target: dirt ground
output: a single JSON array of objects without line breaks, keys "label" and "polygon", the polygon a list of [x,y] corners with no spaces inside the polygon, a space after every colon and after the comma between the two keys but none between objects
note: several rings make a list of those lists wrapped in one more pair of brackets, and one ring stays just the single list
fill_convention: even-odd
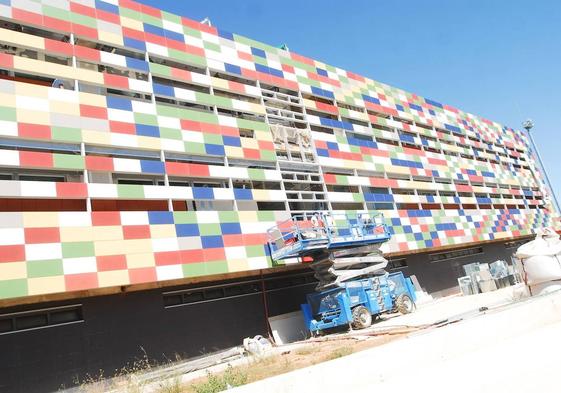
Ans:
[{"label": "dirt ground", "polygon": [[[361,336],[360,338],[327,336],[303,345],[297,348],[263,358],[250,360],[247,364],[235,366],[229,372],[243,378],[245,383],[250,383],[273,376],[338,358],[373,347],[379,346],[400,338],[404,336],[406,332],[391,335],[367,336]],[[196,393],[198,387],[208,381],[209,377],[204,377],[193,380],[182,386],[183,392]],[[214,376],[220,378],[229,371],[224,371]]]}]

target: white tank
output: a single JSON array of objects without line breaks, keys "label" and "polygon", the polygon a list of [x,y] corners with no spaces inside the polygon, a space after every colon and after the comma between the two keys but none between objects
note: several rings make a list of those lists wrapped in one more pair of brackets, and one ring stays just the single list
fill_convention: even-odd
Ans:
[{"label": "white tank", "polygon": [[533,296],[561,289],[561,241],[559,236],[553,229],[547,228],[538,232],[534,240],[519,247],[515,255],[520,261],[523,269],[521,273]]}]

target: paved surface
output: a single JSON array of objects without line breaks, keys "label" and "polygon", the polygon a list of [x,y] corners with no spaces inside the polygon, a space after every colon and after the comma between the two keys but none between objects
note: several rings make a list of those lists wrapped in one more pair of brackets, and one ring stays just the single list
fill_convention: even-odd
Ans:
[{"label": "paved surface", "polygon": [[[561,367],[561,292],[504,305],[516,298],[511,288],[491,293],[467,297],[455,297],[437,301],[420,309],[417,313],[384,321],[377,325],[408,325],[430,323],[447,316],[464,313],[465,317],[462,321],[442,327],[423,331],[412,335],[407,338],[331,361],[271,378],[234,389],[235,393],[256,392],[300,392],[381,391],[400,392],[404,391],[457,392],[561,392],[561,383],[558,379]],[[491,310],[484,313],[469,313],[483,305]]]}]

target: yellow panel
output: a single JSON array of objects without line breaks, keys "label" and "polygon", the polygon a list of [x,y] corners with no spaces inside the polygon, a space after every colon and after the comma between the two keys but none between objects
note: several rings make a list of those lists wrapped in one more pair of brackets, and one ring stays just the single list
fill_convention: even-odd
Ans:
[{"label": "yellow panel", "polygon": [[15,82],[15,91],[17,95],[36,97],[41,98],[48,99],[48,87],[19,82]]},{"label": "yellow panel", "polygon": [[0,29],[0,41],[11,43],[15,46],[20,46],[37,49],[44,50],[44,38],[40,37],[4,29]]},{"label": "yellow panel", "polygon": [[231,157],[238,158],[242,158],[244,157],[242,148],[238,147],[229,146],[225,146],[225,152],[226,156]]},{"label": "yellow panel", "polygon": [[238,214],[240,221],[241,222],[254,222],[258,221],[257,218],[257,212],[255,211],[239,211]]},{"label": "yellow panel", "polygon": [[20,122],[32,122],[36,124],[50,125],[50,112],[35,111],[23,109],[17,109],[17,120]]},{"label": "yellow panel", "polygon": [[122,254],[145,253],[152,253],[151,242],[147,241],[144,239],[132,239],[130,240],[97,241],[95,243],[95,247],[96,255],[99,256]]},{"label": "yellow panel", "polygon": [[51,100],[49,104],[49,105],[51,112],[79,116],[80,114],[80,110],[78,105],[75,105],[67,102],[57,101]]},{"label": "yellow panel", "polygon": [[265,114],[265,108],[260,104],[253,103],[249,103],[250,107],[250,111],[260,114]]},{"label": "yellow panel", "polygon": [[263,201],[267,201],[270,199],[269,196],[269,192],[268,190],[254,189],[252,191],[254,201],[255,200]]},{"label": "yellow panel", "polygon": [[137,253],[133,254],[126,255],[127,264],[128,269],[138,268],[149,267],[154,267],[155,265],[154,255],[151,253]]},{"label": "yellow panel", "polygon": [[26,262],[11,262],[7,263],[0,263],[0,276],[2,280],[7,280],[27,278],[27,273]]},{"label": "yellow panel", "polygon": [[143,31],[144,27],[142,22],[123,16],[120,16],[121,26],[126,27],[136,30],[141,31]]},{"label": "yellow panel", "polygon": [[137,143],[139,148],[142,148],[154,150],[160,150],[161,148],[161,140],[158,138],[142,136],[138,136],[137,139]]},{"label": "yellow panel", "polygon": [[123,46],[123,41],[122,36],[113,33],[102,31],[104,30],[98,30],[98,36],[100,41],[106,42],[110,44],[115,44],[121,46]]},{"label": "yellow panel", "polygon": [[74,79],[76,70],[71,67],[53,63],[46,62],[38,60],[20,57],[14,57],[14,68],[34,74],[38,73],[43,75],[56,76],[62,78],[70,78]]},{"label": "yellow panel", "polygon": [[16,107],[16,95],[14,94],[10,94],[0,93],[0,101],[3,107],[9,107],[13,108]]},{"label": "yellow panel", "polygon": [[28,288],[28,295],[36,295],[49,293],[66,292],[64,276],[55,276],[53,277],[30,278],[27,280]]},{"label": "yellow panel", "polygon": [[99,287],[105,287],[114,286],[127,285],[130,283],[129,279],[128,270],[118,270],[116,271],[107,271],[98,273],[98,279]]},{"label": "yellow panel", "polygon": [[105,96],[90,93],[86,93],[80,92],[79,95],[79,99],[81,104],[85,104],[95,106],[106,108],[106,100]]},{"label": "yellow panel", "polygon": [[230,272],[245,271],[250,270],[249,263],[248,265],[247,259],[235,259],[233,260],[228,260],[228,271]]},{"label": "yellow panel", "polygon": [[77,79],[79,80],[102,85],[104,84],[103,74],[98,72],[81,68],[79,69],[74,69],[69,66],[70,70],[67,77],[68,78]]},{"label": "yellow panel", "polygon": [[152,238],[175,238],[176,234],[175,225],[171,224],[169,225],[154,225],[150,226],[151,239]]},{"label": "yellow panel", "polygon": [[93,226],[92,229],[92,240],[97,241],[120,240],[124,239],[123,238],[122,226]]},{"label": "yellow panel", "polygon": [[61,242],[70,242],[91,241],[92,239],[92,227],[61,227],[60,232]]},{"label": "yellow panel", "polygon": [[246,138],[240,138],[242,147],[244,148],[257,149],[259,148],[258,142],[256,139]]},{"label": "yellow panel", "polygon": [[213,87],[216,87],[221,89],[230,90],[229,88],[228,81],[225,80],[212,77],[211,79],[211,83]]},{"label": "yellow panel", "polygon": [[59,227],[59,217],[57,212],[23,212],[23,224],[25,228],[51,227]]},{"label": "yellow panel", "polygon": [[82,139],[84,143],[99,144],[106,145],[110,145],[110,133],[106,132],[93,131],[89,130],[82,130]]}]

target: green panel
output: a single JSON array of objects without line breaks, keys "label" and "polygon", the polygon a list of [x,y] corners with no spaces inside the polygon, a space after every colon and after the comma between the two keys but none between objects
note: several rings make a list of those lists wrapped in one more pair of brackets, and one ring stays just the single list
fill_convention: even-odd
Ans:
[{"label": "green panel", "polygon": [[222,231],[220,225],[221,224],[213,223],[208,223],[204,224],[202,223],[198,225],[199,227],[200,235],[203,236],[211,236],[222,235]]},{"label": "green panel", "polygon": [[214,261],[210,262],[205,262],[206,272],[208,274],[218,274],[227,273],[228,271],[228,265],[226,261]]},{"label": "green panel", "polygon": [[182,140],[182,135],[181,130],[176,129],[164,128],[160,128],[160,137],[163,139],[167,139]]},{"label": "green panel", "polygon": [[76,13],[72,13],[71,16],[72,22],[76,24],[80,24],[86,26],[97,29],[97,23],[96,19],[83,15]]},{"label": "green panel", "polygon": [[261,150],[260,152],[261,160],[272,161],[276,161],[276,155],[274,151],[266,150]]},{"label": "green panel", "polygon": [[183,26],[183,30],[184,34],[197,38],[201,38],[202,36],[201,31],[185,26]]},{"label": "green panel", "polygon": [[203,133],[203,139],[205,143],[222,145],[224,144],[223,140],[222,135],[216,134]]},{"label": "green panel", "polygon": [[117,184],[118,195],[120,198],[124,198],[143,199],[144,197],[144,190],[142,185],[135,185],[119,184],[118,186]]},{"label": "green panel", "polygon": [[204,262],[202,263],[197,263],[183,264],[182,267],[184,277],[195,277],[202,276],[206,275],[206,264],[208,264]]},{"label": "green panel", "polygon": [[218,214],[220,223],[224,223],[239,222],[239,217],[237,212],[235,211],[219,211]]},{"label": "green panel", "polygon": [[156,116],[155,115],[140,113],[134,113],[135,124],[136,123],[138,123],[147,125],[158,126],[158,121]]},{"label": "green panel", "polygon": [[76,128],[60,127],[52,127],[52,139],[60,141],[71,142],[81,142],[82,140],[81,130]]},{"label": "green panel", "polygon": [[161,12],[162,16],[162,19],[179,24],[182,24],[181,17],[178,15],[167,12],[162,10]]},{"label": "green panel", "polygon": [[257,213],[257,217],[260,222],[267,221],[276,221],[274,211],[258,211]]},{"label": "green panel", "polygon": [[23,296],[26,296],[28,292],[27,281],[26,279],[17,279],[11,280],[0,281],[0,298],[11,298]]},{"label": "green panel", "polygon": [[9,121],[17,121],[16,110],[16,108],[6,107],[0,106],[0,120]]},{"label": "green panel", "polygon": [[61,242],[62,248],[63,258],[73,258],[82,257],[95,256],[94,242]]},{"label": "green panel", "polygon": [[125,17],[139,21],[142,21],[142,15],[141,13],[131,9],[123,7],[120,7],[120,15]]},{"label": "green panel", "polygon": [[221,53],[221,47],[218,45],[217,44],[206,41],[204,41],[203,44],[205,49],[211,50],[216,52]]},{"label": "green panel", "polygon": [[71,14],[70,12],[63,9],[45,5],[42,6],[43,15],[54,18],[60,19],[66,21],[70,21],[71,19]]},{"label": "green panel", "polygon": [[246,246],[246,253],[248,258],[255,257],[260,257],[265,255],[265,250],[263,245],[254,245],[252,246]]},{"label": "green panel", "polygon": [[168,49],[169,55],[172,58],[174,58],[182,62],[188,63],[196,66],[205,67],[207,66],[205,58],[195,55],[187,53],[173,49]]},{"label": "green panel", "polygon": [[141,13],[140,16],[142,21],[145,23],[151,24],[155,26],[163,28],[163,24],[161,19],[144,13]]},{"label": "green panel", "polygon": [[176,211],[178,212],[173,212],[173,215],[175,224],[196,224],[197,220],[196,213],[194,212]]},{"label": "green panel", "polygon": [[202,143],[189,142],[185,142],[184,144],[186,153],[190,153],[197,154],[206,155],[205,145]]},{"label": "green panel", "polygon": [[27,261],[27,272],[28,278],[45,277],[63,275],[63,265],[62,260],[58,259],[52,260]]},{"label": "green panel", "polygon": [[250,179],[258,181],[264,181],[266,180],[265,171],[264,169],[252,168],[248,168],[248,172]]},{"label": "green panel", "polygon": [[152,73],[156,75],[171,76],[171,71],[170,67],[164,65],[153,63],[149,63],[149,68]]},{"label": "green panel", "polygon": [[57,153],[53,154],[54,162],[54,168],[77,169],[84,169],[84,159],[81,155],[60,154]]}]

